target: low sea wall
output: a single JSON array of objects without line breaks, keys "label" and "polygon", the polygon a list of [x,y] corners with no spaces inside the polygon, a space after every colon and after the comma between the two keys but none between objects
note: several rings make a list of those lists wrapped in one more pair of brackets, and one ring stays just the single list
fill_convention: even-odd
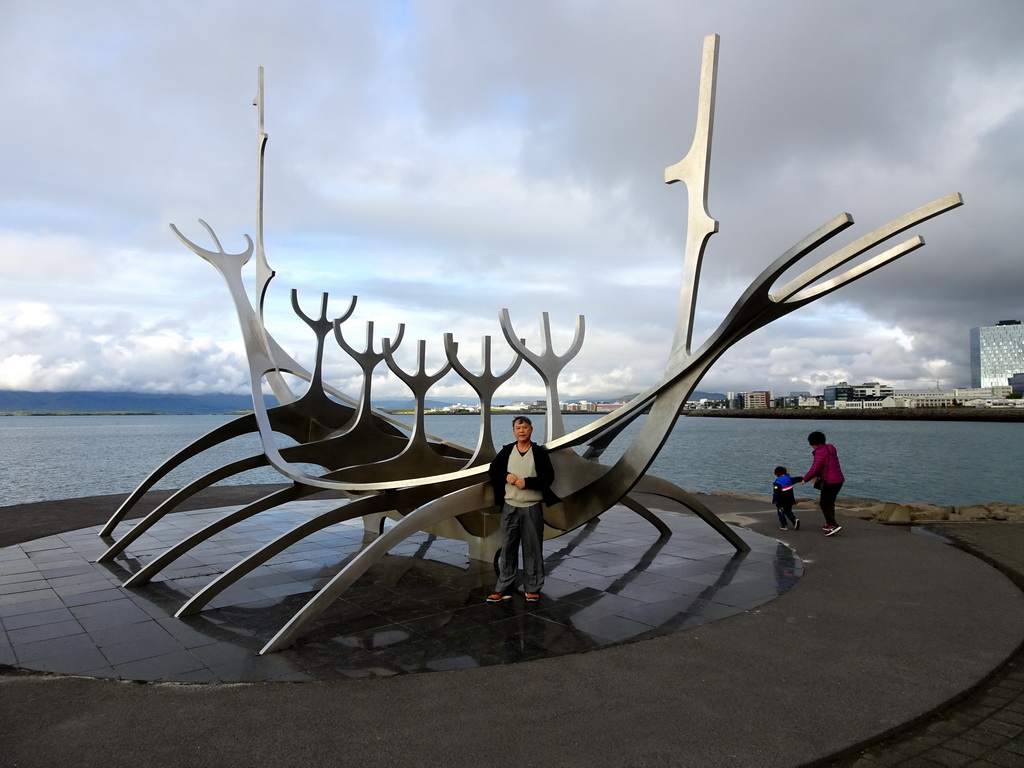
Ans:
[{"label": "low sea wall", "polygon": [[935,421],[1024,422],[1024,408],[984,408],[950,407],[946,408],[893,408],[864,410],[860,409],[786,408],[736,409],[705,409],[685,411],[681,414],[690,417],[776,419],[831,420],[887,420],[891,421],[908,420]]}]

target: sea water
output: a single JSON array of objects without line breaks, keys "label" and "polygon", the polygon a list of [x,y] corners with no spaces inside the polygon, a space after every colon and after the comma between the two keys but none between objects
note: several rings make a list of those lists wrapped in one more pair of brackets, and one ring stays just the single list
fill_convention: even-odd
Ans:
[{"label": "sea water", "polygon": [[[798,476],[810,467],[811,453],[805,436],[820,429],[837,448],[847,481],[841,494],[905,503],[914,502],[959,506],[999,501],[1024,504],[1024,423],[697,418],[680,418],[649,471],[690,491],[709,492],[718,490],[770,494],[774,467],[781,464]],[[66,498],[130,492],[167,458],[206,433],[236,417],[229,416],[0,416],[0,506]],[[258,437],[251,435],[233,440],[183,464],[155,487],[176,488],[219,466],[260,452]],[[479,433],[479,418],[471,415],[425,416],[427,432],[472,449]],[[624,431],[600,458],[605,465],[616,461],[648,416],[644,416]],[[228,484],[281,482],[283,478],[273,470],[265,467],[230,478]],[[511,442],[511,415],[494,416],[493,427],[497,443]],[[597,417],[567,413],[563,418],[567,433],[584,427]],[[535,415],[535,439],[544,440],[544,415]]]}]

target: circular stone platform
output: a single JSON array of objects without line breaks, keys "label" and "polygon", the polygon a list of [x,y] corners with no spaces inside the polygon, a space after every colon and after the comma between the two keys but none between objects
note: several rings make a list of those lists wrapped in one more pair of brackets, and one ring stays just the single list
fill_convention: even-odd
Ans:
[{"label": "circular stone platform", "polygon": [[741,555],[698,518],[671,512],[658,513],[674,533],[662,539],[648,522],[618,506],[584,528],[545,543],[547,578],[541,601],[527,604],[521,595],[497,605],[484,602],[495,580],[492,564],[468,559],[466,544],[420,533],[400,545],[345,592],[293,648],[259,657],[258,650],[364,544],[361,522],[335,525],[298,543],[223,592],[199,615],[177,619],[173,614],[195,592],[242,557],[297,524],[337,505],[331,501],[293,502],[235,526],[181,558],[149,584],[127,590],[119,585],[158,553],[237,506],[178,513],[164,518],[110,564],[93,563],[111,542],[99,538],[97,526],[0,548],[0,663],[30,670],[129,680],[208,682],[294,681],[380,676],[502,664],[574,653],[668,634],[748,611],[790,590],[803,574],[803,562],[782,543],[744,529],[736,529],[752,550]]}]

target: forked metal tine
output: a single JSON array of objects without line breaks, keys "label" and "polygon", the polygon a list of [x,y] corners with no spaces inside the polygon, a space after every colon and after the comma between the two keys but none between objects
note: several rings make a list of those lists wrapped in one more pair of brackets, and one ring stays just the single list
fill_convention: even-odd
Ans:
[{"label": "forked metal tine", "polygon": [[[373,360],[375,364],[384,358],[383,344],[381,353],[375,352],[373,348],[374,322],[369,320],[366,325],[366,341],[364,349],[361,353],[348,343],[341,330],[341,324],[348,316],[334,320],[334,333],[338,344],[343,349],[356,361]],[[398,327],[398,331],[394,342],[384,339],[390,344],[392,349],[397,349],[404,336],[405,326],[402,322]]]},{"label": "forked metal tine", "polygon": [[214,231],[203,219],[199,219],[199,223],[208,231],[218,250],[212,251],[202,247],[185,237],[173,223],[169,225],[172,231],[185,246],[201,257],[214,264],[222,264],[225,258],[242,259],[241,264],[246,264],[254,252],[254,242],[248,234],[243,234],[247,244],[246,250],[236,254],[226,253]]},{"label": "forked metal tine", "polygon": [[335,325],[339,325],[349,318],[354,311],[356,305],[357,297],[351,297],[349,307],[343,315],[331,321],[327,321],[327,314],[329,294],[326,292],[322,292],[320,315],[316,320],[305,314],[298,302],[298,294],[297,289],[291,289],[291,302],[293,310],[302,320],[316,332],[318,337],[323,336]]},{"label": "forked metal tine", "polygon": [[426,374],[425,369],[425,358],[426,340],[419,340],[417,348],[417,369],[415,373],[406,372],[397,362],[392,354],[399,344],[392,344],[389,338],[383,338],[383,354],[389,368],[416,393],[421,390],[425,393],[427,388],[445,376],[452,368],[451,360],[446,360],[445,364],[433,374]]},{"label": "forked metal tine", "polygon": [[837,290],[843,286],[869,274],[891,262],[925,245],[924,239],[919,236],[915,236],[875,256],[863,263],[827,281],[805,289],[790,297],[784,304],[800,306]]},{"label": "forked metal tine", "polygon": [[585,319],[583,315],[577,315],[573,340],[566,352],[561,355],[556,354],[552,351],[549,313],[541,312],[542,343],[543,347],[541,353],[536,353],[527,348],[524,338],[518,337],[514,330],[508,308],[502,308],[499,317],[501,326],[506,339],[515,351],[540,372],[557,364],[559,370],[567,363],[578,354],[582,346],[585,333]]},{"label": "forked metal tine", "polygon": [[508,308],[504,308],[499,312],[500,323],[506,339],[513,349],[533,367],[541,377],[547,391],[547,408],[545,442],[562,437],[565,433],[557,387],[558,378],[565,365],[574,358],[581,348],[585,333],[585,321],[582,315],[577,316],[573,342],[565,353],[560,356],[552,351],[549,315],[546,311],[541,314],[543,352],[538,354],[531,351],[526,347],[525,340],[518,338],[514,332]]},{"label": "forked metal tine", "polygon": [[893,237],[909,228],[964,204],[960,193],[953,193],[905,214],[867,234],[821,261],[795,278],[772,295],[772,300],[779,303],[784,302],[839,266],[861,255],[873,247]]}]

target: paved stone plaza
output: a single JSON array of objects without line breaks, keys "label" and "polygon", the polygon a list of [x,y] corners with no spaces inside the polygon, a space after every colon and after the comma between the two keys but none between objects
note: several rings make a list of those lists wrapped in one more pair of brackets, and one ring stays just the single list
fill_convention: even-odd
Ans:
[{"label": "paved stone plaza", "polygon": [[[779,532],[770,504],[714,496],[703,498],[723,518],[761,540],[783,542],[794,554],[794,584],[719,620],[696,624],[692,615],[660,636],[619,637],[585,652],[497,659],[496,663],[422,674],[367,674],[296,682],[127,684],[116,679],[8,668],[0,677],[0,704],[5,714],[0,753],[4,765],[281,765],[472,765],[503,759],[529,765],[803,765],[831,760],[838,765],[1013,765],[1021,727],[1010,722],[1021,688],[1006,660],[1013,658],[1024,635],[1024,596],[1005,574],[941,538],[850,519],[839,536],[823,537],[811,512],[800,531]],[[108,498],[0,508],[0,544],[10,546],[99,525],[117,502]],[[473,603],[451,606],[452,613],[500,611],[526,649],[531,608],[517,600],[510,606]],[[424,561],[401,573],[431,576],[467,567],[403,551],[395,562],[411,557]],[[218,490],[217,507],[243,502],[238,491]],[[558,560],[558,539],[547,552],[553,575],[568,562]],[[999,526],[981,526],[975,542],[982,550]],[[640,565],[649,544],[632,553],[625,574]],[[727,584],[765,579],[760,567]],[[320,643],[344,624],[318,625]],[[654,590],[637,571],[629,588]],[[871,746],[886,734],[899,734],[896,745]],[[230,611],[227,591],[210,615]],[[623,575],[590,573],[610,586]],[[478,647],[487,648],[496,639],[484,628]],[[171,623],[166,614],[134,623]],[[722,570],[700,578],[724,584]],[[692,518],[668,512],[665,518],[684,523]],[[427,553],[439,543],[418,542]],[[587,533],[596,538],[606,520]],[[1019,552],[1011,542],[1003,555]]]},{"label": "paved stone plaza", "polygon": [[291,547],[218,596],[202,613],[177,619],[174,614],[210,577],[294,526],[336,506],[337,502],[303,501],[265,512],[196,547],[148,584],[126,589],[121,586],[140,566],[195,531],[226,515],[233,507],[185,512],[165,517],[112,563],[94,563],[110,544],[92,527],[37,539],[0,550],[0,622],[7,642],[0,642],[0,662],[22,669],[128,680],[183,682],[243,682],[375,677],[512,663],[586,651],[659,636],[751,610],[795,586],[803,566],[788,546],[759,534],[743,532],[752,550],[741,554],[699,519],[675,514],[664,516],[673,533],[662,537],[648,522],[624,508],[615,508],[570,536],[549,542],[546,551],[547,578],[541,602],[529,604],[521,596],[494,606],[483,601],[495,581],[493,564],[469,559],[465,543],[420,533],[401,544],[343,595],[294,648],[261,656],[257,653],[280,626],[361,549],[365,537],[360,520],[332,526]]}]

